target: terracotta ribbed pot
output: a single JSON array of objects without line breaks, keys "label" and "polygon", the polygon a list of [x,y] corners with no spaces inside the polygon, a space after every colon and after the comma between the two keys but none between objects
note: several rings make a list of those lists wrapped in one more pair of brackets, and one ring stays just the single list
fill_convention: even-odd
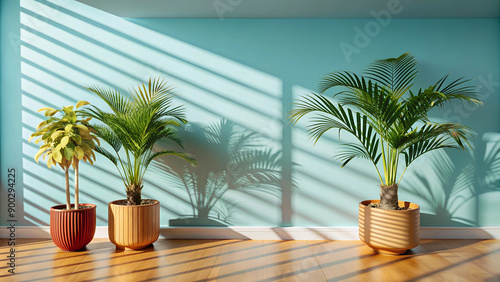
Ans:
[{"label": "terracotta ribbed pot", "polygon": [[[64,210],[67,205],[59,205],[51,207],[50,212],[50,233],[54,244],[64,251],[75,251],[84,248],[93,239],[96,228],[96,205],[92,204],[80,204],[80,206],[86,206],[91,208],[87,208],[75,210]],[[73,208],[74,204],[70,206]]]},{"label": "terracotta ribbed pot", "polygon": [[158,239],[160,232],[160,202],[155,200],[153,204],[128,206],[116,204],[118,202],[127,201],[125,200],[118,200],[109,203],[108,208],[108,235],[111,242],[119,249],[123,249],[128,248],[136,250],[147,247]]},{"label": "terracotta ribbed pot", "polygon": [[378,208],[374,208],[367,206],[371,203],[377,204],[381,200],[368,200],[359,203],[359,238],[377,253],[395,255],[404,253],[410,249],[419,245],[420,235],[420,207],[413,203],[403,201],[399,201],[399,207],[410,207],[406,210],[386,210]]}]

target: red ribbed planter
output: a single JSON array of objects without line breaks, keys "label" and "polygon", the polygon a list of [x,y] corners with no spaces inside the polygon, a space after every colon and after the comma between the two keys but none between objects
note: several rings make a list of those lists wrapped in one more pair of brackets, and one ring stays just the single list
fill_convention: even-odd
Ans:
[{"label": "red ribbed planter", "polygon": [[[67,205],[59,205],[51,207],[50,212],[50,233],[54,244],[64,251],[75,251],[84,248],[94,237],[96,226],[96,205],[92,204],[80,204],[80,206],[91,206],[87,208],[75,210],[64,210]],[[75,207],[72,203],[71,208]]]}]

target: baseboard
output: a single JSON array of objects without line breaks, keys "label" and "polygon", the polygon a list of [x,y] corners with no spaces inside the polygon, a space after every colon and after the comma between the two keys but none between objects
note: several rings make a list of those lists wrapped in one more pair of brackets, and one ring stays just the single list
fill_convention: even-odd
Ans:
[{"label": "baseboard", "polygon": [[323,227],[207,227],[169,227],[161,229],[161,235],[165,238],[208,239],[242,239],[265,240],[358,240],[358,227],[343,228]]},{"label": "baseboard", "polygon": [[[11,231],[9,227],[2,226],[0,230],[0,238],[7,238],[11,237],[20,238],[50,238],[50,226],[16,226],[15,231],[13,236]],[[97,226],[94,238],[108,238],[108,226]]]},{"label": "baseboard", "polygon": [[[162,227],[160,233],[160,238],[177,239],[242,239],[265,240],[358,240],[358,227],[352,227],[340,228],[338,227]],[[450,227],[420,227],[421,239],[500,239],[500,227],[470,227],[466,228]],[[15,229],[14,238],[50,238],[50,231],[48,226],[33,227],[25,226],[20,226]],[[97,226],[94,238],[108,238],[107,226]],[[8,227],[0,227],[0,238],[9,238],[12,234]]]},{"label": "baseboard", "polygon": [[500,239],[500,227],[421,227],[420,234],[422,239]]}]

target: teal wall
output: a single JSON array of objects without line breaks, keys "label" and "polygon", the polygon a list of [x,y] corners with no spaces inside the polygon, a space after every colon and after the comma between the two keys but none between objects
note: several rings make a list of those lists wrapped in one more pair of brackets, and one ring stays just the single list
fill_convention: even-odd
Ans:
[{"label": "teal wall", "polygon": [[[1,2],[1,162],[2,207],[0,223],[6,224],[5,208],[6,172],[11,166],[18,170],[17,189],[18,215],[21,225],[48,225],[48,208],[64,200],[64,179],[62,171],[47,168],[32,159],[38,147],[26,141],[43,116],[35,111],[44,106],[58,107],[85,100],[99,106],[104,106],[96,97],[84,90],[81,85],[96,84],[113,87],[125,91],[152,76],[166,77],[176,88],[176,103],[185,103],[191,126],[183,131],[188,151],[195,152],[203,165],[192,173],[205,178],[225,172],[224,182],[215,188],[220,193],[230,181],[245,173],[229,164],[243,150],[248,150],[255,160],[266,152],[270,153],[264,160],[272,172],[280,171],[282,181],[276,183],[268,179],[258,179],[254,185],[233,185],[211,212],[212,218],[237,226],[277,226],[281,225],[346,227],[357,226],[357,202],[378,197],[378,179],[370,165],[359,159],[343,169],[331,158],[339,143],[334,132],[314,146],[307,139],[303,122],[293,128],[284,120],[293,100],[316,89],[317,82],[325,74],[335,70],[362,71],[371,61],[411,52],[419,62],[418,86],[429,86],[447,73],[453,78],[470,77],[486,105],[481,108],[458,104],[431,112],[434,119],[462,122],[477,131],[474,151],[445,151],[425,156],[411,167],[401,185],[400,199],[412,201],[422,205],[422,226],[500,226],[495,203],[500,199],[499,140],[500,19],[426,20],[392,20],[380,23],[374,19],[330,20],[280,20],[158,19],[122,19],[74,1],[21,0]],[[182,163],[170,158],[154,164],[146,178],[143,197],[159,199],[162,204],[161,223],[168,226],[170,219],[184,218],[194,213],[186,190],[177,176],[163,165],[168,162],[175,169],[182,168]],[[81,165],[81,201],[98,204],[98,225],[106,225],[107,202],[124,197],[124,189],[115,169],[107,160],[99,156],[96,165]],[[225,145],[221,140],[237,140],[246,137],[250,150]],[[207,134],[215,134],[218,141],[207,140]],[[219,124],[226,132],[207,127]]]},{"label": "teal wall", "polygon": [[0,183],[1,187],[0,196],[0,212],[1,224],[4,225],[7,218],[7,197],[8,169],[14,168],[17,172],[15,176],[17,180],[15,184],[17,205],[16,211],[17,219],[23,221],[22,202],[23,185],[22,184],[22,160],[21,117],[22,113],[21,104],[21,92],[20,47],[20,20],[19,5],[18,1],[2,1],[0,3],[0,113]]}]

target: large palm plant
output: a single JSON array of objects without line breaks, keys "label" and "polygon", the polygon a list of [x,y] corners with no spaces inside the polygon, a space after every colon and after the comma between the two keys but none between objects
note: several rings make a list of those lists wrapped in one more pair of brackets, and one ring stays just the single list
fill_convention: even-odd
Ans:
[{"label": "large palm plant", "polygon": [[[407,52],[399,57],[376,61],[366,71],[364,76],[345,71],[335,72],[328,75],[321,81],[319,89],[320,94],[338,85],[346,89],[334,95],[340,99],[336,105],[323,95],[313,93],[300,99],[291,113],[290,118],[295,123],[307,114],[317,113],[308,126],[308,131],[312,139],[317,142],[323,134],[331,129],[343,130],[353,135],[360,142],[343,144],[343,148],[336,156],[341,162],[343,167],[356,157],[370,160],[376,168],[381,184],[380,207],[384,209],[398,209],[398,186],[408,166],[416,159],[426,153],[441,148],[464,148],[472,134],[468,127],[457,123],[445,122],[441,123],[429,121],[428,114],[431,109],[442,106],[446,102],[457,99],[471,103],[480,104],[472,87],[464,85],[468,81],[462,78],[447,83],[447,75],[434,84],[415,92],[411,90],[417,71],[415,58]],[[398,176],[398,169],[404,156],[404,169]]]},{"label": "large palm plant", "polygon": [[175,155],[194,165],[195,161],[189,154],[172,150],[153,151],[153,147],[156,142],[163,139],[171,140],[182,147],[182,142],[177,136],[176,128],[187,122],[184,116],[184,110],[182,106],[172,106],[172,88],[163,80],[157,79],[149,80],[148,85],[142,84],[130,92],[130,97],[126,96],[115,90],[101,88],[97,86],[91,86],[86,88],[99,96],[110,108],[112,112],[105,112],[94,106],[86,111],[87,115],[102,123],[93,125],[97,136],[110,145],[114,152],[112,153],[103,147],[96,145],[96,151],[111,160],[118,170],[126,188],[127,200],[127,205],[142,205],[141,195],[144,175],[150,163],[157,157],[163,155]]}]

